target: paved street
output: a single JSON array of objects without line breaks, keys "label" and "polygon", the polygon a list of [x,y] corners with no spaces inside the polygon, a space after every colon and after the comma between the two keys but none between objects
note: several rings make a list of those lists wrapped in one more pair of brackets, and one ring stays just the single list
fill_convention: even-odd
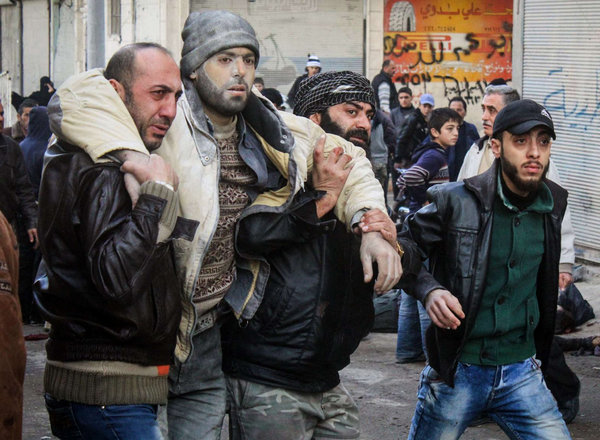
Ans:
[{"label": "paved street", "polygon": [[[352,362],[342,373],[343,381],[359,405],[361,412],[363,440],[391,440],[404,439],[408,433],[416,396],[419,374],[425,364],[398,365],[394,363],[395,334],[371,334],[362,343],[352,358]],[[573,439],[591,440],[597,438],[600,431],[600,398],[600,356],[574,356],[567,354],[567,362],[580,378],[582,385],[579,416],[569,426]],[[43,347],[45,341],[27,341],[28,359],[25,389],[24,440],[36,440],[52,438],[42,398],[42,380],[45,355]],[[577,283],[578,288],[595,309],[596,315],[600,318],[600,276],[596,269],[585,281]],[[467,440],[498,440],[507,438],[503,432],[492,423],[469,429],[461,439]],[[571,336],[578,337],[600,334],[600,319],[592,321]],[[41,327],[25,326],[25,334],[40,333]]]}]

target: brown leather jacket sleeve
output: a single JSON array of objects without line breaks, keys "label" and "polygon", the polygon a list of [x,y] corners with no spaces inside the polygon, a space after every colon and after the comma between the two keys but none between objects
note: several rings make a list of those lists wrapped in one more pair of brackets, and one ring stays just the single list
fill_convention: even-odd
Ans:
[{"label": "brown leather jacket sleeve", "polygon": [[18,256],[16,239],[5,217],[0,212],[0,354],[0,438],[10,440],[21,439],[23,399],[23,385],[26,356],[21,324],[21,315],[18,297]]}]

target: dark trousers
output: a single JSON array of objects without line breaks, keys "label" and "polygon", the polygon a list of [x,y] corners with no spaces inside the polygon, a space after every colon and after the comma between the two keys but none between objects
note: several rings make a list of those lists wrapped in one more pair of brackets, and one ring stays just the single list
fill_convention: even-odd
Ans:
[{"label": "dark trousers", "polygon": [[34,280],[41,258],[41,254],[39,250],[35,250],[29,240],[26,227],[22,221],[18,221],[16,226],[17,238],[19,245],[19,297],[21,306],[22,318],[24,323],[28,323],[31,321],[38,322],[42,321],[36,308],[34,305],[33,292],[32,288]]},{"label": "dark trousers", "polygon": [[562,348],[561,348],[554,338],[553,340],[548,365],[545,375],[545,380],[548,387],[559,405],[573,399],[579,395],[580,386],[580,382],[575,373],[567,365]]}]

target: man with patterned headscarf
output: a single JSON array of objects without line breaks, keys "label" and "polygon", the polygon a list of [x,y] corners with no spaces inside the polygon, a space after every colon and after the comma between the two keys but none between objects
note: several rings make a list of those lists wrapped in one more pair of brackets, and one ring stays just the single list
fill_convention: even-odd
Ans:
[{"label": "man with patterned headscarf", "polygon": [[[297,232],[290,230],[290,238],[286,247],[277,244],[288,238],[282,235],[265,240],[268,221],[257,217],[242,220],[239,226],[240,236],[253,237],[237,243],[242,253],[246,246],[261,247],[272,270],[262,303],[253,319],[244,328],[232,321],[223,326],[223,368],[227,376],[230,411],[230,434],[233,439],[259,439],[270,437],[282,440],[309,438],[351,439],[360,437],[358,410],[352,398],[340,382],[339,371],[349,363],[349,357],[373,325],[372,285],[364,283],[360,269],[359,240],[330,214],[321,218],[321,226],[308,231],[296,226]],[[375,106],[372,88],[366,78],[352,72],[327,72],[310,77],[302,82],[297,95],[296,114],[308,117],[327,132],[338,135],[363,148],[369,147],[370,122]],[[299,199],[298,214],[304,210]]]},{"label": "man with patterned headscarf", "polygon": [[[307,119],[276,111],[269,101],[251,92],[259,54],[258,40],[250,24],[241,17],[226,11],[191,12],[182,31],[183,45],[180,67],[185,92],[179,101],[177,115],[167,133],[155,124],[149,128],[165,137],[156,153],[167,160],[179,177],[180,216],[191,220],[197,227],[189,241],[175,240],[174,256],[182,290],[182,316],[175,352],[176,359],[169,375],[169,400],[167,406],[169,437],[173,439],[219,439],[225,410],[226,384],[222,370],[221,325],[228,315],[233,326],[244,327],[256,323],[263,325],[257,310],[271,308],[272,304],[260,304],[266,292],[276,284],[276,271],[267,261],[267,256],[299,242],[303,243],[333,227],[329,216],[334,215],[346,229],[352,228],[368,210],[385,209],[381,189],[362,150],[336,136],[323,137],[323,130]],[[363,229],[360,247],[361,261],[356,269],[363,284],[372,278],[372,262],[377,262],[379,271],[375,285],[376,290],[384,290],[397,282],[401,273],[399,254],[387,239],[387,233]],[[73,144],[84,146],[94,160],[107,155],[145,162],[148,153],[135,139],[112,145],[103,140],[86,144],[70,138],[62,129],[61,135]],[[302,291],[305,283],[313,282],[308,272],[301,270],[307,256],[301,255],[287,266],[293,269],[295,285],[287,291]],[[105,87],[100,79],[94,85],[76,93],[97,93],[98,88]],[[78,125],[64,120],[61,128],[77,129]],[[61,99],[61,88],[56,94]]]},{"label": "man with patterned headscarf", "polygon": [[376,108],[373,88],[367,78],[363,76],[350,71],[320,73],[306,79],[301,83],[296,100],[295,114],[309,118],[321,127],[325,132],[338,135],[360,147],[368,151],[368,147],[370,139],[371,123]]}]

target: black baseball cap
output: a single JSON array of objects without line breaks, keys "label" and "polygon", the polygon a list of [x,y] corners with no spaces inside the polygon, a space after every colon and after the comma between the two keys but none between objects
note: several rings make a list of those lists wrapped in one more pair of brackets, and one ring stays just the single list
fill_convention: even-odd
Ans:
[{"label": "black baseball cap", "polygon": [[496,137],[496,134],[505,131],[518,135],[525,133],[538,126],[544,126],[548,128],[553,139],[556,139],[553,122],[549,113],[543,106],[532,100],[528,99],[522,99],[510,103],[500,110],[495,119],[492,137]]}]

